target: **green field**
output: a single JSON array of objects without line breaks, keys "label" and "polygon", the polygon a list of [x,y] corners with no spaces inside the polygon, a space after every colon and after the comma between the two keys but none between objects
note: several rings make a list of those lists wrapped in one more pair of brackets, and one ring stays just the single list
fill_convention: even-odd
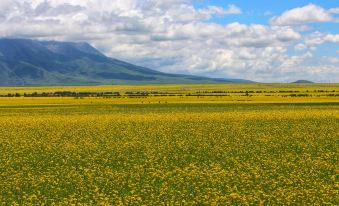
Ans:
[{"label": "green field", "polygon": [[[339,205],[338,145],[339,109],[338,85],[294,85],[259,85],[239,85],[235,87],[228,85],[194,85],[134,87],[123,86],[117,87],[103,86],[99,87],[45,88],[0,88],[0,94],[64,91],[104,91],[119,91],[124,94],[129,91],[162,91],[167,94],[171,93],[200,94],[201,90],[206,94],[215,94],[207,91],[221,91],[230,96],[157,96],[92,97],[77,98],[69,97],[0,97],[0,205],[7,205],[143,205]],[[313,94],[306,96],[285,96],[286,92],[274,91],[294,91],[287,94]],[[265,91],[265,93],[256,92],[246,95],[246,91]],[[239,91],[233,94],[226,91]]]}]

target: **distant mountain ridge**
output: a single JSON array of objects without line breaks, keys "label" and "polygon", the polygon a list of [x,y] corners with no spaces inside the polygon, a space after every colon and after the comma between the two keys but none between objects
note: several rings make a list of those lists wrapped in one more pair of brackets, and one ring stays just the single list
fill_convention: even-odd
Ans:
[{"label": "distant mountain ridge", "polygon": [[302,83],[306,84],[309,84],[314,83],[314,82],[307,80],[298,80],[294,82],[291,83],[295,83],[304,84]]},{"label": "distant mountain ridge", "polygon": [[169,74],[153,70],[108,57],[87,43],[62,42],[52,41],[41,41],[25,39],[0,39],[0,85],[5,86],[38,85],[87,85],[110,84],[138,84],[185,83],[249,83],[252,81],[237,79],[239,80],[227,79],[217,79],[187,75],[175,74]]}]

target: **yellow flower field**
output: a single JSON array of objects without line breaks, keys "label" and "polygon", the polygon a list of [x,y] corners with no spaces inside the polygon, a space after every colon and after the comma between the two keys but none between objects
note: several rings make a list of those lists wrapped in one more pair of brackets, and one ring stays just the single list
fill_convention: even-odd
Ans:
[{"label": "yellow flower field", "polygon": [[[255,95],[251,97],[231,94],[231,96],[219,97],[161,97],[153,96],[145,98],[105,98],[87,97],[82,99],[67,97],[0,97],[0,205],[177,205],[338,205],[339,201],[338,181],[339,96],[290,97]],[[322,88],[334,94],[339,93],[337,84]],[[197,85],[185,87],[187,93],[197,91]],[[0,88],[3,94],[12,92],[13,88]],[[242,99],[256,98],[255,101],[237,101]],[[305,86],[301,90],[319,90]],[[250,90],[243,85],[236,90]],[[163,86],[163,90],[169,92],[170,88]],[[208,85],[215,90],[217,85]],[[177,90],[182,90],[184,86],[178,86]]]}]

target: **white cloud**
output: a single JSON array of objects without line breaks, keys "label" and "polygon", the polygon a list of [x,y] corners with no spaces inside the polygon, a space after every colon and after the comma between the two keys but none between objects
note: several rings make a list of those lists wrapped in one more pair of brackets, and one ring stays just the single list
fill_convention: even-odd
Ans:
[{"label": "white cloud", "polygon": [[326,56],[322,58],[322,60],[332,64],[336,64],[339,65],[339,57],[328,57]]},{"label": "white cloud", "polygon": [[328,34],[324,37],[324,41],[326,42],[335,43],[339,43],[339,34],[334,35],[332,34]]},{"label": "white cloud", "polygon": [[[314,65],[308,65],[314,58],[313,53],[317,45],[327,42],[338,43],[338,35],[314,32],[309,35],[302,34],[302,26],[290,26],[292,12],[287,11],[280,17],[274,17],[279,24],[266,25],[258,24],[245,24],[234,22],[223,25],[211,22],[210,18],[241,14],[241,9],[234,5],[230,5],[225,8],[214,6],[198,9],[194,7],[191,0],[148,0],[142,1],[134,0],[0,0],[0,37],[17,37],[74,41],[87,41],[109,56],[145,66],[166,72],[186,73],[229,78],[244,78],[265,82],[293,80],[297,77],[301,79],[308,78],[312,79],[312,74],[316,74],[325,80],[327,76],[333,78],[338,66],[330,62]],[[330,17],[318,15],[326,11],[314,5],[309,5],[300,10],[307,14],[299,18],[294,17],[294,22],[324,21]],[[293,48],[305,54],[292,56],[288,55],[289,48]],[[315,15],[311,10],[316,10]]]},{"label": "white cloud", "polygon": [[313,32],[315,33],[312,33],[308,36],[306,36],[304,42],[305,40],[306,45],[311,46],[320,45],[326,43],[339,43],[339,34],[332,34],[317,32]]},{"label": "white cloud", "polygon": [[335,14],[339,14],[339,7],[335,7],[337,8],[333,8],[329,9],[329,12]]},{"label": "white cloud", "polygon": [[291,28],[289,27],[279,27],[275,30],[277,30],[277,38],[281,41],[288,41],[286,42],[290,41],[297,40],[301,38],[301,35],[297,32]]},{"label": "white cloud", "polygon": [[212,17],[213,16],[217,16],[221,17],[225,15],[232,14],[241,14],[242,12],[240,8],[234,5],[228,5],[228,8],[224,8],[215,6],[208,6],[207,8],[199,10],[199,12],[203,15],[204,15],[208,18]]},{"label": "white cloud", "polygon": [[295,25],[308,23],[321,22],[328,22],[333,20],[333,19],[329,12],[321,7],[318,6],[313,4],[309,4],[309,5],[303,7],[297,8],[292,9],[285,12],[280,16],[274,17],[271,19],[271,23],[275,25]]},{"label": "white cloud", "polygon": [[298,44],[294,46],[296,47],[294,47],[296,51],[302,51],[308,48],[307,47],[305,44],[301,43]]},{"label": "white cloud", "polygon": [[273,12],[271,11],[265,11],[264,14],[264,16],[273,16]]}]

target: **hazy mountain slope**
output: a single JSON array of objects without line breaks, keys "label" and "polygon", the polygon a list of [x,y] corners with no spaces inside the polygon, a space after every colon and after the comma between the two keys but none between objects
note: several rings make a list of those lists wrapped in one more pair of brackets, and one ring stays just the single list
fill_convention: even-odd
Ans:
[{"label": "hazy mountain slope", "polygon": [[160,83],[210,83],[233,82],[250,82],[245,80],[226,80],[175,74],[167,74],[131,64],[111,58],[107,57],[91,46],[86,43],[61,42],[49,41],[41,41],[22,39],[0,39],[0,85],[76,85],[99,84],[143,84],[147,83],[151,84]]},{"label": "hazy mountain slope", "polygon": [[299,84],[306,83],[314,83],[314,82],[307,80],[298,80],[294,82],[291,83],[301,83]]}]

